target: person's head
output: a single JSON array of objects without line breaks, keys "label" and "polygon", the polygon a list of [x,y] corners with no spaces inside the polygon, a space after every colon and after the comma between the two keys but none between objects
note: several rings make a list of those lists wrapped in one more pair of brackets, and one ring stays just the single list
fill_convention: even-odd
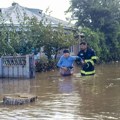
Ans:
[{"label": "person's head", "polygon": [[86,50],[88,46],[86,42],[81,42],[80,45],[80,49],[82,50]]},{"label": "person's head", "polygon": [[63,52],[64,57],[66,57],[66,58],[70,56],[70,54],[69,50],[65,49]]}]

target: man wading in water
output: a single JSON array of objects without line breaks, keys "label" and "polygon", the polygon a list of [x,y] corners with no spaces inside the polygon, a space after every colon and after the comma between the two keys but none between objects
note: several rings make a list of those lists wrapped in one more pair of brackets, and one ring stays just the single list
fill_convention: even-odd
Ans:
[{"label": "man wading in water", "polygon": [[70,54],[69,50],[65,50],[64,49],[63,54],[58,62],[57,66],[60,68],[60,74],[64,76],[68,76],[73,74],[73,64],[75,60],[77,60],[81,61],[80,57],[76,56],[70,56]]},{"label": "man wading in water", "polygon": [[83,76],[94,75],[95,74],[94,65],[96,62],[97,58],[93,49],[89,48],[88,47],[87,43],[85,42],[81,42],[80,45],[80,50],[78,54],[78,56],[84,61],[81,61],[82,65],[81,75]]}]

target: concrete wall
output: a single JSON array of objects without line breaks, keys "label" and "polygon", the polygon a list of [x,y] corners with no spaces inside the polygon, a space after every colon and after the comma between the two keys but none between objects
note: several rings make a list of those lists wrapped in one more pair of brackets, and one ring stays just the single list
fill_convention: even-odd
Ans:
[{"label": "concrete wall", "polygon": [[28,55],[24,56],[4,56],[0,58],[0,77],[3,78],[7,77],[12,78],[31,78],[35,77],[35,72],[34,59],[32,55]]}]

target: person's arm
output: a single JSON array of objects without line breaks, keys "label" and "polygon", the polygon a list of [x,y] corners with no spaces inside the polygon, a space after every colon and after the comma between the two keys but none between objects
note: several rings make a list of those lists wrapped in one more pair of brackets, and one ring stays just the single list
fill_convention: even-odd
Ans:
[{"label": "person's arm", "polygon": [[76,61],[79,65],[80,63],[83,64],[85,63],[83,59],[81,57],[77,56],[72,56],[74,61],[76,60]]},{"label": "person's arm", "polygon": [[85,64],[85,62],[80,56],[80,52],[81,54],[80,50],[77,55],[78,57],[76,60],[77,64],[83,64],[81,65]]},{"label": "person's arm", "polygon": [[84,61],[81,57],[77,56],[76,59],[77,60],[81,62],[82,63],[84,63]]},{"label": "person's arm", "polygon": [[77,56],[71,56],[73,61],[78,60],[82,60],[81,57]]},{"label": "person's arm", "polygon": [[92,54],[91,59],[92,59],[94,63],[96,63],[98,58],[95,54],[94,50],[92,50]]}]

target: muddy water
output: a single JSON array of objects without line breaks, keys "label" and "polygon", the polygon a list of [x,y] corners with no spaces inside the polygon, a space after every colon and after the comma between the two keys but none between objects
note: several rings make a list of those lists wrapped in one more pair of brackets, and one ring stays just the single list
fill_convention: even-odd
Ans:
[{"label": "muddy water", "polygon": [[3,94],[24,93],[30,93],[35,94],[38,96],[38,100],[34,103],[26,105],[16,106],[12,106],[0,105],[0,119],[3,120],[120,120],[120,63],[115,63],[117,64],[109,64],[96,66],[96,70],[97,74],[94,76],[84,77],[80,77],[79,72],[80,67],[75,69],[75,73],[73,76],[69,77],[61,77],[58,72],[59,71],[54,71],[43,73],[37,74],[35,79],[33,80],[16,80],[4,79],[0,80],[0,97],[2,101],[2,98]]}]

